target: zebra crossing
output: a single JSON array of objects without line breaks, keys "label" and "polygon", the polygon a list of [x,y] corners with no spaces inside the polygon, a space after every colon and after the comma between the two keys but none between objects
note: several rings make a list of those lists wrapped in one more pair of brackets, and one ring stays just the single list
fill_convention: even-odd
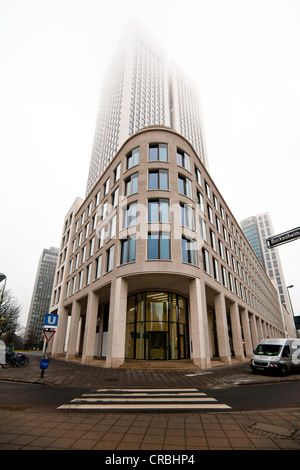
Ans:
[{"label": "zebra crossing", "polygon": [[79,398],[72,399],[70,403],[59,406],[57,410],[118,410],[122,411],[129,410],[201,410],[213,411],[232,409],[228,405],[218,403],[216,399],[208,396],[195,388],[184,388],[180,389],[98,389],[89,393],[84,394]]}]

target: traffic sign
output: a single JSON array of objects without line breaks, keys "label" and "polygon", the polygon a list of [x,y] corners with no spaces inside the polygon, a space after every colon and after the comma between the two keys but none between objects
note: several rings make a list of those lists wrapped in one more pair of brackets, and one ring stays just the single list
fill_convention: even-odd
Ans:
[{"label": "traffic sign", "polygon": [[44,315],[44,321],[43,326],[46,328],[52,328],[57,326],[58,320],[58,315],[52,314],[48,314]]},{"label": "traffic sign", "polygon": [[44,328],[43,333],[47,342],[48,343],[54,335],[56,331],[57,330],[45,330]]},{"label": "traffic sign", "polygon": [[297,239],[300,238],[300,227],[294,229],[275,236],[269,237],[266,241],[268,248],[272,248],[292,241]]}]

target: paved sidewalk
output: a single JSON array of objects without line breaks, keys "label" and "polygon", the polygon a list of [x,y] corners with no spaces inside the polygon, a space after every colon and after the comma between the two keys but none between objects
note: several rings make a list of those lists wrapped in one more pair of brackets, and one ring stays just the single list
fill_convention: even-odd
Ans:
[{"label": "paved sidewalk", "polygon": [[[223,450],[300,450],[300,408],[273,410],[254,412],[193,412],[108,412],[45,410],[14,410],[2,407],[0,402],[0,450],[102,450],[107,452],[126,450],[174,451]],[[250,374],[248,364],[234,364],[230,366],[221,366],[203,371],[192,368],[188,370],[146,370],[108,369],[93,365],[83,365],[79,363],[68,363],[63,360],[51,359],[49,367],[42,379],[39,367],[40,355],[30,355],[31,362],[28,367],[20,369],[4,369],[0,367],[0,381],[22,381],[32,383],[43,383],[51,385],[115,388],[124,387],[130,388],[159,387],[181,388],[186,387],[229,387],[235,384],[260,383],[272,381],[283,381],[280,377],[257,376]],[[283,380],[300,380],[300,374],[294,374]]]}]

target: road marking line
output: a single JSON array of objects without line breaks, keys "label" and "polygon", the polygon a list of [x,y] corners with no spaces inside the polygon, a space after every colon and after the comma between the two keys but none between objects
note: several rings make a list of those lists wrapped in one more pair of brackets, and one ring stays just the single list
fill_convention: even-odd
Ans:
[{"label": "road marking line", "polygon": [[60,409],[100,409],[106,410],[113,409],[111,410],[134,409],[187,409],[231,409],[231,407],[227,405],[223,404],[170,404],[169,405],[163,404],[157,404],[153,405],[149,404],[139,404],[133,405],[135,404],[126,405],[128,404],[118,404],[107,406],[108,405],[94,404],[85,405],[83,404],[70,404],[68,405],[63,405],[57,408]]}]

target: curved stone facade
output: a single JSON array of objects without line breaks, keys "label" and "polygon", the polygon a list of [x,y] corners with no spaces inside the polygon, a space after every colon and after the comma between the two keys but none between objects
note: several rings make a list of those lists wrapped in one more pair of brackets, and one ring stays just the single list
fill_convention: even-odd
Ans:
[{"label": "curved stone facade", "polygon": [[[215,184],[188,141],[170,128],[155,126],[140,131],[126,141],[86,199],[72,208],[66,218],[62,238],[61,253],[53,295],[51,312],[59,314],[59,323],[52,347],[52,354],[59,355],[66,352],[68,359],[80,354],[84,363],[96,357],[105,357],[107,367],[119,367],[129,354],[129,359],[173,359],[188,358],[201,367],[209,367],[212,359],[217,357],[227,363],[234,357],[243,361],[263,336],[283,336],[284,332],[277,292],[254,253]],[[184,332],[179,318],[180,314],[179,298],[185,301],[186,326]]]}]

